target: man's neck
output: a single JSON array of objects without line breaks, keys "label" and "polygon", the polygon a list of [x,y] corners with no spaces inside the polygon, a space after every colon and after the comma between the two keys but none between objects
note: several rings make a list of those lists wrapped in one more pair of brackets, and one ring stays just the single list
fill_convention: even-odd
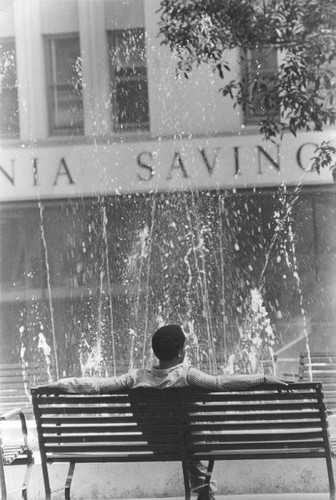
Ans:
[{"label": "man's neck", "polygon": [[178,358],[174,358],[174,359],[167,361],[163,360],[159,360],[159,363],[158,368],[161,369],[168,369],[178,365],[179,363],[180,365],[180,359]]}]

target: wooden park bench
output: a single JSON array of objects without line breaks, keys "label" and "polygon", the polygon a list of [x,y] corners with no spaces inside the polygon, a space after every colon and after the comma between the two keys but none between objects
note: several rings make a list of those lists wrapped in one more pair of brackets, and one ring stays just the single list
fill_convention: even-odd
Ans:
[{"label": "wooden park bench", "polygon": [[311,352],[309,357],[306,352],[300,354],[299,369],[299,380],[306,382],[306,381],[321,382],[323,390],[326,405],[328,413],[336,413],[336,352]]},{"label": "wooden park bench", "polygon": [[320,383],[296,383],[290,386],[290,391],[278,391],[275,386],[264,386],[245,392],[211,392],[196,388],[164,389],[137,389],[102,395],[73,395],[48,387],[32,388],[33,406],[36,420],[46,498],[52,498],[47,464],[62,462],[69,463],[68,476],[65,483],[65,498],[70,499],[71,480],[77,463],[107,462],[136,462],[177,461],[182,463],[186,499],[190,499],[190,489],[187,462],[191,460],[209,460],[207,481],[209,485],[214,464],[216,460],[289,459],[307,459],[320,458],[326,460],[326,475],[329,481],[330,499],[335,500],[335,487],[325,408]]},{"label": "wooden park bench", "polygon": [[[1,500],[7,500],[7,494],[22,490],[22,499],[27,499],[27,490],[33,463],[34,463],[33,454],[32,450],[28,443],[27,428],[25,416],[21,410],[17,409],[4,414],[0,414],[0,482]],[[25,465],[26,467],[24,478],[21,488],[17,489],[7,490],[5,474],[5,467],[11,465]],[[21,424],[21,440],[16,443],[6,443],[5,428],[3,430],[1,424],[14,418],[19,416]]]}]

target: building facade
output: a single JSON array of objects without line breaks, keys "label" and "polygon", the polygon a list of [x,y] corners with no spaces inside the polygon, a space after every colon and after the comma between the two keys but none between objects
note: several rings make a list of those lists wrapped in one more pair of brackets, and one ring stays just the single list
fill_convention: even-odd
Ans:
[{"label": "building facade", "polygon": [[[308,350],[335,350],[336,302],[336,203],[333,171],[311,172],[310,159],[320,141],[335,138],[336,130],[285,136],[276,142],[265,142],[257,132],[263,103],[256,93],[256,112],[246,115],[220,94],[221,84],[207,66],[197,68],[188,80],[176,75],[174,57],[158,38],[159,0],[0,0],[1,75],[0,117],[0,321],[1,363],[23,361],[37,363],[53,377],[94,373],[120,373],[134,366],[147,366],[151,361],[150,334],[165,321],[182,324],[188,337],[188,356],[192,362],[211,371],[256,371],[270,365],[279,373],[296,373],[300,352]],[[277,54],[273,50],[261,65],[264,72],[276,70]],[[234,72],[240,74],[239,53],[228,54]]]}]

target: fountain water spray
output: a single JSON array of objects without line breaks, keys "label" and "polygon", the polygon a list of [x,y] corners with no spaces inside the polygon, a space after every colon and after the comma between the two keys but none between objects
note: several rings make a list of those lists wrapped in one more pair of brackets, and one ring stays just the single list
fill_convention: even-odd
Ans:
[{"label": "fountain water spray", "polygon": [[[48,296],[50,311],[51,328],[52,334],[53,344],[55,363],[55,371],[56,377],[58,380],[60,376],[59,372],[59,368],[57,348],[57,344],[55,327],[54,316],[54,310],[52,296],[51,288],[50,271],[49,264],[48,251],[44,227],[44,209],[42,204],[40,200],[38,201],[40,216],[40,221],[41,235],[42,239],[45,258],[46,272]],[[50,376],[50,373],[47,374]]]},{"label": "fountain water spray", "polygon": [[37,335],[39,339],[37,348],[41,350],[44,356],[45,360],[48,378],[48,379],[51,383],[52,379],[50,367],[51,363],[50,357],[51,353],[51,349],[47,342],[43,332],[41,332]]},{"label": "fountain water spray", "polygon": [[113,374],[116,375],[116,362],[115,347],[114,328],[113,311],[111,284],[110,272],[109,257],[108,243],[107,232],[107,224],[108,222],[106,210],[106,206],[103,206],[102,210],[103,214],[103,239],[105,246],[105,255],[106,277],[106,282],[109,301],[110,324],[111,334],[112,355],[113,367]]},{"label": "fountain water spray", "polygon": [[143,363],[143,369],[145,365],[146,354],[145,356],[146,351],[148,331],[148,317],[149,295],[149,284],[150,274],[151,256],[151,252],[153,237],[154,226],[155,222],[156,202],[154,197],[152,208],[151,217],[151,226],[150,231],[148,237],[148,246],[147,265],[146,288],[146,294],[145,317],[145,324],[143,342],[143,357],[142,355]]}]

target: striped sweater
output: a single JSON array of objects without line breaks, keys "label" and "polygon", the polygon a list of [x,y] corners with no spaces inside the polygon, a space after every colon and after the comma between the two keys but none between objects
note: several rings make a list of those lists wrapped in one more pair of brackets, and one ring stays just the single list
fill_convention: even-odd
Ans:
[{"label": "striped sweater", "polygon": [[195,386],[210,390],[247,390],[252,387],[259,385],[267,381],[263,374],[249,375],[211,375],[199,370],[194,367],[183,364],[179,364],[167,369],[159,369],[157,366],[149,369],[132,369],[127,373],[119,376],[102,378],[89,377],[71,378],[64,378],[51,385],[59,388],[71,393],[107,393],[129,388],[152,387],[160,389],[178,387]]}]

